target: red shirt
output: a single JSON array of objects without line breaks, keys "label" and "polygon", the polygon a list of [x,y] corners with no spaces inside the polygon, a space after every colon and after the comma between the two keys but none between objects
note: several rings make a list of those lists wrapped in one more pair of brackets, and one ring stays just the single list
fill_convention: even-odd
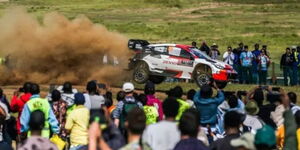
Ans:
[{"label": "red shirt", "polygon": [[11,111],[14,112],[18,112],[18,117],[16,126],[17,128],[18,134],[20,134],[21,125],[20,122],[20,118],[23,108],[26,103],[26,102],[30,100],[31,94],[29,93],[25,93],[23,94],[19,97],[15,96],[12,97],[10,107],[11,107]]}]

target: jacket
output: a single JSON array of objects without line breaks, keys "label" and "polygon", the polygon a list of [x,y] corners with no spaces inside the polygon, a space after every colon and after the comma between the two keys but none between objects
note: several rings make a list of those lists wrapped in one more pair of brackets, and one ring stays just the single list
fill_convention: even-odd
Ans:
[{"label": "jacket", "polygon": [[153,95],[147,95],[147,101],[148,99],[147,104],[149,106],[155,106],[157,108],[159,116],[159,120],[162,120],[163,118],[164,113],[163,115],[163,113],[162,102]]},{"label": "jacket", "polygon": [[206,124],[215,125],[217,122],[217,116],[218,107],[225,99],[223,92],[219,90],[217,96],[215,97],[205,99],[200,97],[200,91],[197,92],[194,97],[194,101],[197,109],[200,114],[201,117],[200,122],[202,124]]},{"label": "jacket", "polygon": [[294,63],[295,61],[296,63],[296,60],[293,54],[287,55],[286,53],[282,55],[280,63],[280,67],[287,66],[288,66],[292,67]]}]

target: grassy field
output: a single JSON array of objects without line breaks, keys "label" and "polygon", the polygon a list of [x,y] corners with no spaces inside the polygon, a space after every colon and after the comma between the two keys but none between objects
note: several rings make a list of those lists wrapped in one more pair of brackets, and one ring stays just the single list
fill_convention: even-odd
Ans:
[{"label": "grassy field", "polygon": [[[287,46],[296,45],[300,45],[300,0],[91,0],[87,1],[83,0],[70,0],[66,1],[54,0],[12,0],[9,2],[0,3],[0,16],[4,14],[5,9],[20,6],[25,7],[27,11],[34,15],[40,20],[42,20],[43,15],[49,12],[56,11],[63,14],[71,19],[81,14],[85,15],[95,23],[104,24],[109,30],[119,32],[125,35],[129,38],[139,38],[159,43],[161,42],[190,44],[193,40],[199,42],[206,40],[210,45],[214,42],[220,46],[220,50],[224,51],[228,45],[235,47],[241,41],[249,45],[252,50],[254,43],[268,44],[272,60],[276,64],[276,75],[280,74],[278,67],[279,59]],[[229,85],[227,89],[247,89],[252,86],[236,85]],[[159,86],[163,90],[172,86],[167,83]],[[194,89],[194,84],[182,84],[187,90],[191,85]],[[297,90],[299,88],[293,88],[293,90]],[[292,90],[292,88],[287,88],[288,90]]]}]

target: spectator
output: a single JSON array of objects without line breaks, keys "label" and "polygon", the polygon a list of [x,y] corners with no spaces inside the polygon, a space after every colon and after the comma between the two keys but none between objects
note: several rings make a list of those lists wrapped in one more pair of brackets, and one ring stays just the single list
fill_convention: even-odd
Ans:
[{"label": "spectator", "polygon": [[[123,91],[119,91],[117,94],[116,98],[117,102],[119,102],[123,100],[124,100],[126,93]],[[117,105],[112,105],[112,106],[108,108],[109,113],[112,115],[114,110],[115,110],[116,106]]]},{"label": "spectator", "polygon": [[300,108],[297,104],[297,97],[296,93],[292,92],[290,92],[286,95],[288,95],[290,102],[290,107],[294,115],[298,110],[300,110]]},{"label": "spectator", "polygon": [[146,125],[148,125],[153,124],[157,122],[159,116],[157,108],[154,106],[150,106],[146,105],[148,100],[145,94],[140,94],[139,96],[139,100],[143,105],[143,109],[146,116]]},{"label": "spectator", "polygon": [[206,127],[209,125],[209,126],[214,127],[217,123],[217,118],[216,116],[217,112],[217,108],[225,99],[223,92],[216,86],[215,81],[214,83],[214,87],[217,91],[218,92],[216,97],[212,97],[213,93],[212,87],[208,85],[204,85],[202,86],[200,91],[195,94],[194,98],[194,102],[198,111],[199,111],[200,115],[200,120],[201,126]]},{"label": "spectator", "polygon": [[297,85],[298,79],[298,66],[299,62],[298,57],[298,52],[296,51],[296,47],[293,47],[292,49],[292,53],[295,59],[295,62],[293,62],[292,73],[293,83],[291,83],[292,86]]},{"label": "spectator", "polygon": [[9,111],[10,112],[11,112],[10,105],[7,99],[6,100],[6,96],[3,92],[3,90],[4,89],[0,88],[0,102],[4,103],[8,109]]},{"label": "spectator", "polygon": [[230,111],[226,113],[224,117],[224,122],[225,132],[226,136],[224,138],[220,139],[217,140],[210,145],[210,149],[213,150],[235,150],[233,146],[230,145],[230,142],[234,139],[238,138],[240,136],[239,131],[240,133],[239,129],[241,125],[241,114],[235,111]]},{"label": "spectator", "polygon": [[235,57],[234,53],[232,51],[232,47],[230,46],[228,46],[227,50],[223,55],[223,61],[228,64],[232,66],[233,66]]},{"label": "spectator", "polygon": [[121,131],[123,135],[126,135],[125,124],[126,119],[128,115],[129,111],[135,107],[143,108],[143,105],[134,98],[134,86],[132,83],[128,82],[127,82],[123,84],[122,90],[126,93],[125,96],[124,100],[118,102],[118,103],[114,111],[113,112],[113,117],[115,125],[120,128]]},{"label": "spectator", "polygon": [[297,74],[298,79],[298,83],[296,84],[300,84],[300,46],[297,46],[297,54],[298,52],[297,59],[298,61],[297,68],[298,76]]},{"label": "spectator", "polygon": [[198,50],[197,44],[194,40],[192,43],[192,47],[197,48]]},{"label": "spectator", "polygon": [[275,148],[276,144],[276,139],[275,132],[273,128],[267,125],[266,125],[262,128],[257,130],[257,132],[255,136],[255,143],[254,141],[257,150],[271,150]]},{"label": "spectator", "polygon": [[61,93],[57,90],[53,90],[51,94],[52,101],[52,105],[53,111],[57,120],[58,120],[60,129],[59,134],[59,136],[65,140],[67,139],[67,132],[65,128],[67,112],[68,103],[61,99]]},{"label": "spectator", "polygon": [[258,78],[258,67],[259,57],[261,54],[261,50],[259,49],[259,45],[257,42],[254,46],[255,48],[252,52],[253,56],[252,65],[252,77],[253,83],[257,84]]},{"label": "spectator", "polygon": [[45,113],[39,110],[36,110],[31,113],[29,121],[29,127],[31,131],[31,137],[30,137],[17,149],[22,150],[35,150],[33,149],[40,150],[58,150],[58,149],[55,144],[51,143],[48,138],[42,137],[42,130],[44,129],[45,123]]},{"label": "spectator", "polygon": [[290,84],[293,84],[294,81],[292,73],[292,70],[294,62],[296,61],[293,54],[291,52],[290,48],[286,48],[286,53],[282,55],[280,63],[280,67],[282,71],[283,69],[284,81],[285,86],[288,86],[289,85],[288,80],[288,76],[290,80]]},{"label": "spectator", "polygon": [[297,111],[295,114],[295,119],[297,127],[296,133],[298,145],[298,149],[300,149],[300,111]]},{"label": "spectator", "polygon": [[68,103],[68,108],[69,108],[73,109],[71,108],[74,104],[74,94],[78,92],[77,91],[76,89],[73,89],[72,84],[71,82],[66,82],[62,85],[64,86],[60,86],[56,89],[59,90],[61,93],[61,98]]},{"label": "spectator", "polygon": [[268,56],[266,55],[266,51],[262,51],[258,58],[258,68],[259,78],[259,82],[260,86],[262,84],[266,85],[267,83],[267,78],[268,68],[270,64],[270,60]]},{"label": "spectator", "polygon": [[208,149],[201,141],[197,139],[197,135],[199,131],[200,121],[200,117],[197,111],[192,109],[193,110],[188,110],[185,112],[183,114],[179,122],[179,129],[181,133],[181,139],[176,145],[174,149],[175,150],[208,150]]},{"label": "spectator", "polygon": [[211,52],[209,51],[211,51],[209,47],[206,42],[207,41],[203,41],[201,46],[200,49],[200,50],[208,55],[210,55]]},{"label": "spectator", "polygon": [[235,62],[233,67],[235,67],[233,68],[237,71],[238,75],[239,83],[241,84],[243,80],[242,75],[242,71],[240,57],[241,54],[244,50],[244,45],[242,42],[238,44],[240,45],[232,52],[235,54],[235,58],[234,62]]},{"label": "spectator", "polygon": [[10,116],[7,106],[4,103],[0,102],[0,149],[3,150],[13,150],[11,146],[7,140],[5,139],[6,129],[5,125],[6,121],[7,120],[11,117]]},{"label": "spectator", "polygon": [[78,150],[88,144],[88,127],[90,114],[89,116],[89,110],[84,106],[85,102],[85,98],[83,94],[81,93],[77,93],[74,95],[75,101],[74,99],[74,104],[76,105],[75,109],[68,115],[65,127],[65,129],[69,131],[70,133],[70,150]]},{"label": "spectator", "polygon": [[251,133],[247,133],[249,132],[245,133],[238,138],[233,140],[230,142],[231,146],[232,146],[236,148],[236,150],[256,150],[254,143],[255,136]]},{"label": "spectator", "polygon": [[172,90],[171,88],[168,94],[169,97],[173,97],[176,98],[176,99],[179,103],[179,108],[178,113],[176,117],[176,121],[180,121],[178,120],[180,119],[183,112],[190,108],[189,102],[188,104],[185,100],[182,99],[183,91],[181,87],[182,86],[178,86],[174,87]]},{"label": "spectator", "polygon": [[218,45],[215,43],[213,43],[213,45],[211,47],[210,55],[212,59],[217,60],[218,60],[220,55],[220,51],[218,49]]},{"label": "spectator", "polygon": [[156,107],[157,111],[158,109],[159,116],[159,120],[162,120],[163,119],[163,115],[162,104],[161,100],[157,99],[154,94],[155,94],[155,87],[154,83],[153,83],[150,81],[148,81],[145,86],[144,91],[145,95],[146,93],[147,99],[147,104],[148,106],[152,106]]},{"label": "spectator", "polygon": [[258,112],[259,112],[259,108],[256,103],[255,101],[251,100],[252,101],[248,101],[245,107],[246,113],[246,117],[244,121],[243,122],[244,125],[251,127],[252,131],[254,131],[254,134],[258,129],[262,128],[265,123],[261,120],[259,116],[257,116]]},{"label": "spectator", "polygon": [[[24,105],[24,110],[23,108],[22,114],[20,118],[21,124],[21,133],[25,133],[24,134],[29,131],[29,126],[30,115],[33,111],[37,110],[41,110],[44,113],[45,117],[45,121],[43,130],[41,135],[46,138],[49,138],[50,136],[50,127],[53,134],[59,134],[60,129],[59,126],[58,122],[49,103],[46,99],[40,98],[40,94],[39,96],[40,90],[39,85],[35,84],[33,84],[31,85],[31,89],[30,91],[32,96],[31,97],[29,101]],[[30,136],[30,132],[28,134],[28,136]]]},{"label": "spectator", "polygon": [[105,103],[105,98],[101,95],[100,94],[98,91],[98,89],[96,81],[89,81],[87,84],[86,89],[88,93],[83,95],[85,96],[85,103],[86,104],[84,104],[86,108],[91,109],[100,109],[102,105],[106,104]]},{"label": "spectator", "polygon": [[240,58],[242,70],[242,81],[241,83],[251,84],[252,82],[252,62],[254,58],[253,54],[252,53],[248,51],[248,47],[246,44],[244,47],[244,51],[241,53]]},{"label": "spectator", "polygon": [[270,54],[267,48],[267,45],[263,45],[262,48],[261,52],[262,51],[264,51],[266,55],[270,58]]},{"label": "spectator", "polygon": [[163,103],[163,109],[165,117],[165,119],[155,124],[149,125],[144,132],[142,140],[143,140],[143,143],[144,147],[148,147],[154,150],[169,150],[174,148],[176,144],[180,139],[180,133],[178,130],[177,124],[175,120],[175,116],[176,117],[178,113],[179,105],[178,101],[174,98],[171,97],[166,99]]},{"label": "spectator", "polygon": [[[23,87],[18,90],[20,91],[15,91],[11,100],[11,102],[10,107],[12,112],[18,112],[18,117],[16,126],[18,134],[19,135],[20,135],[21,131],[21,127],[20,118],[22,114],[23,109],[26,102],[29,101],[29,100],[31,96],[30,90],[31,88],[31,83],[27,82],[25,83],[24,83]],[[19,143],[20,141],[20,136],[17,137]],[[22,93],[19,97],[19,92],[22,92],[23,94]]]},{"label": "spectator", "polygon": [[196,93],[197,92],[193,89],[192,89],[188,91],[187,94],[187,98],[186,102],[190,105],[190,108],[196,108],[196,107],[193,100],[194,96]]}]

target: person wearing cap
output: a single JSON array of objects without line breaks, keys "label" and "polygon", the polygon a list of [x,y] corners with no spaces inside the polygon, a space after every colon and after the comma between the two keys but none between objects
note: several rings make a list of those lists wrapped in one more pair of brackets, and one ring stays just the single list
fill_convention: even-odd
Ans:
[{"label": "person wearing cap", "polygon": [[159,116],[159,120],[162,120],[163,118],[163,113],[162,104],[161,100],[157,99],[159,98],[156,98],[154,94],[155,94],[155,86],[153,82],[149,81],[145,84],[144,92],[147,97],[147,104],[148,106],[152,106],[156,107],[156,108],[158,111]]},{"label": "person wearing cap", "polygon": [[218,45],[215,43],[213,43],[213,45],[211,47],[210,55],[212,59],[217,60],[218,60],[220,55],[220,51],[218,49]]},{"label": "person wearing cap", "polygon": [[271,127],[267,125],[266,125],[262,128],[257,130],[257,133],[256,133],[254,142],[256,149],[261,150],[274,150],[272,149],[276,148],[276,141],[275,130]]},{"label": "person wearing cap", "polygon": [[[123,84],[122,89],[125,92],[125,96],[124,100],[118,102],[118,103],[114,111],[113,112],[112,116],[114,120],[115,125],[120,128],[125,129],[124,123],[125,123],[126,116],[128,111],[134,107],[138,107],[142,109],[143,107],[143,105],[135,99],[133,95],[134,91],[134,86],[132,83],[128,82],[127,82]],[[124,112],[123,110],[124,108]],[[127,106],[129,107],[126,107]]]},{"label": "person wearing cap", "polygon": [[70,132],[70,138],[71,146],[70,150],[76,150],[81,148],[87,145],[88,143],[88,134],[89,116],[90,118],[89,110],[84,106],[85,100],[85,98],[83,94],[81,93],[76,93],[74,96],[74,102],[76,106],[75,108],[67,117],[65,128],[67,130]]},{"label": "person wearing cap", "polygon": [[251,127],[252,131],[257,132],[255,131],[259,129],[262,128],[265,123],[261,120],[259,116],[256,115],[259,113],[259,108],[257,104],[254,100],[249,100],[251,101],[248,101],[245,107],[246,115],[246,117],[243,123],[245,125]]},{"label": "person wearing cap", "polygon": [[31,111],[32,112],[36,110],[41,110],[44,114],[46,119],[45,120],[45,125],[43,130],[42,131],[42,136],[46,138],[49,138],[50,136],[50,127],[53,134],[59,134],[60,128],[59,129],[59,124],[49,103],[47,99],[41,98],[39,94],[40,93],[40,89],[38,84],[33,84],[31,85],[31,89],[30,91],[32,95],[30,99],[25,105],[20,118],[21,124],[21,133],[25,134],[26,132],[28,137],[29,135],[30,137],[30,132],[29,123]]},{"label": "person wearing cap", "polygon": [[251,84],[252,82],[252,62],[254,58],[253,53],[248,51],[248,47],[246,44],[244,47],[244,51],[241,53],[240,58],[242,70],[242,81],[241,83]]},{"label": "person wearing cap", "polygon": [[236,139],[234,139],[230,142],[231,146],[235,147],[236,149],[237,150],[256,150],[254,143],[255,135],[251,134],[253,133],[246,132],[248,133],[245,133],[238,138]]},{"label": "person wearing cap", "polygon": [[258,82],[257,83],[258,79],[258,61],[259,63],[258,57],[260,56],[261,52],[260,48],[259,50],[259,45],[257,42],[254,46],[254,50],[252,52],[253,56],[252,65],[252,73],[253,83],[257,84]]},{"label": "person wearing cap", "polygon": [[10,118],[10,114],[9,113],[8,108],[4,103],[0,102],[0,149],[7,150],[12,150],[12,148],[10,144],[6,141],[5,136],[6,128],[5,124],[6,120],[8,120]]}]

